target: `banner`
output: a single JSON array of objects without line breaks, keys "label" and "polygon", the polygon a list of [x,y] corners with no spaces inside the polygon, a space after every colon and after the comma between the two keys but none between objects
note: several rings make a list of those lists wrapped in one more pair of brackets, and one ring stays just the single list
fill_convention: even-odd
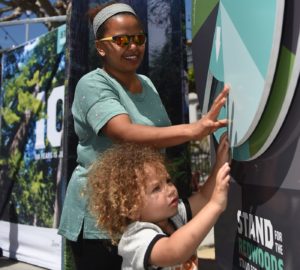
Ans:
[{"label": "banner", "polygon": [[198,91],[203,93],[199,100],[201,109],[205,112],[216,94],[222,89],[224,83],[231,85],[227,103],[221,111],[221,116],[229,118],[228,132],[232,153],[230,190],[227,209],[220,217],[215,226],[215,245],[217,265],[218,269],[274,270],[289,269],[299,269],[300,265],[299,249],[300,245],[295,237],[299,235],[300,221],[300,188],[299,184],[300,136],[299,106],[300,98],[300,20],[296,15],[300,9],[300,2],[295,0],[285,1],[231,1],[227,0],[211,1],[209,5],[203,0],[193,0],[193,58],[195,65],[195,77]]},{"label": "banner", "polygon": [[62,181],[62,169],[63,147],[62,148],[65,85],[65,25],[57,29],[3,54],[2,61],[1,110],[0,165],[0,246],[3,250],[3,255],[51,269],[61,269],[61,261],[62,239],[57,233],[63,188]]}]

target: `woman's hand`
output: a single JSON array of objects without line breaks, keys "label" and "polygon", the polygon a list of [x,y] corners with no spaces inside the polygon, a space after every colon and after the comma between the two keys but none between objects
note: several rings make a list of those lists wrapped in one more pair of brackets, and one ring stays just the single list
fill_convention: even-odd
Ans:
[{"label": "woman's hand", "polygon": [[226,84],[223,89],[219,95],[216,98],[207,114],[206,114],[199,120],[195,123],[193,124],[195,129],[194,132],[194,139],[197,140],[202,139],[208,135],[209,135],[214,132],[218,129],[222,127],[224,127],[228,125],[228,119],[224,119],[218,120],[217,118],[219,114],[221,109],[224,105],[226,102],[229,91],[229,88]]}]

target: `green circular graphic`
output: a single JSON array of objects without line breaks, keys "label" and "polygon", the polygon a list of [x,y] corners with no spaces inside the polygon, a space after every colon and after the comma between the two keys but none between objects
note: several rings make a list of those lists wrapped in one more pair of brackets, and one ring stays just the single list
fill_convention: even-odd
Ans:
[{"label": "green circular graphic", "polygon": [[[199,34],[213,10],[218,8],[218,14],[216,18],[215,33],[212,48],[204,98],[202,107],[204,112],[209,108],[211,100],[223,87],[224,83],[230,83],[231,89],[227,105],[221,111],[219,118],[229,117],[230,122],[228,130],[234,160],[251,160],[257,158],[266,151],[276,137],[284,121],[293,98],[299,76],[300,64],[299,31],[293,34],[296,45],[294,51],[281,41],[288,35],[292,33],[281,33],[284,8],[284,1],[249,1],[245,2],[225,1],[215,1],[208,9],[200,9],[206,2],[194,0],[193,5],[193,19],[197,18],[198,9],[201,20],[193,21],[193,37],[199,44]],[[214,134],[217,139],[224,130],[220,130]],[[299,24],[298,20],[294,20],[292,24]],[[193,49],[197,47],[194,43]]]}]

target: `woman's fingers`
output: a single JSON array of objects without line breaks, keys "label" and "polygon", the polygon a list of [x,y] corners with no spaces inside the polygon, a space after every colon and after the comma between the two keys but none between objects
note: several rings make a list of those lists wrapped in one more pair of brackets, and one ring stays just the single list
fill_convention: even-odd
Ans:
[{"label": "woman's fingers", "polygon": [[220,94],[216,97],[208,113],[214,120],[218,115],[221,109],[226,102],[229,91],[229,88],[226,84]]}]

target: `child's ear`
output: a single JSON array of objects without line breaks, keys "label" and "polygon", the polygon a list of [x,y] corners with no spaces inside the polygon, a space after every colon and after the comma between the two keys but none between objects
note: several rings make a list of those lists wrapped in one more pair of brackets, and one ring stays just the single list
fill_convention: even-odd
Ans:
[{"label": "child's ear", "polygon": [[129,218],[133,221],[140,221],[141,216],[139,211],[137,210],[133,211],[130,211],[128,215]]}]

